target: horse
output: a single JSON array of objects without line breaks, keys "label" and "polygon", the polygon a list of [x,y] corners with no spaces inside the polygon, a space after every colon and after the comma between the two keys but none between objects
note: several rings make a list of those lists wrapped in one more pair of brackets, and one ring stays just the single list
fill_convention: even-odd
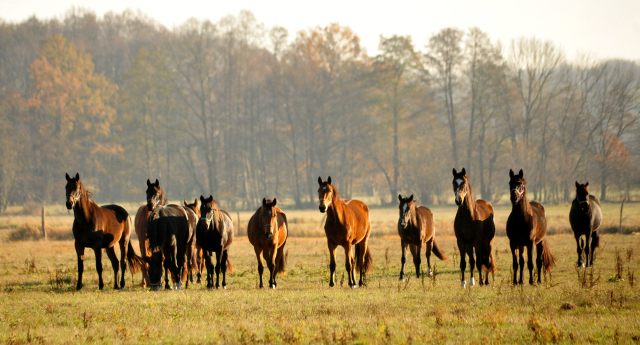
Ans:
[{"label": "horse", "polygon": [[[174,288],[181,291],[181,283],[186,277],[186,268],[189,242],[194,240],[194,229],[190,219],[196,217],[192,210],[181,207],[177,205],[158,205],[153,208],[147,222],[147,231],[146,235],[149,241],[149,245],[152,255],[146,260],[149,264],[149,285],[157,290],[160,290],[162,274],[162,267],[164,266],[165,272],[169,271],[174,281]],[[165,288],[170,289],[168,281],[168,274],[165,273]],[[190,212],[194,215],[190,217]]]},{"label": "horse", "polygon": [[[337,246],[342,246],[345,251],[345,265],[349,278],[349,284],[350,288],[356,288],[355,272],[356,268],[360,274],[358,286],[366,286],[365,275],[373,269],[373,259],[367,244],[371,231],[369,215],[369,210],[366,204],[358,200],[343,200],[340,196],[338,190],[332,185],[330,175],[325,182],[320,176],[318,179],[319,211],[327,214],[324,227],[330,256],[330,287],[335,286],[336,252]],[[352,254],[351,247],[355,245],[355,258]]]},{"label": "horse", "polygon": [[[529,284],[533,285],[533,245],[536,244],[536,262],[538,277],[537,282],[541,284],[541,270],[543,265],[547,273],[551,273],[551,267],[555,265],[555,259],[551,252],[546,236],[547,225],[545,209],[542,204],[535,201],[528,202],[527,197],[527,182],[524,178],[522,168],[517,176],[510,168],[509,174],[510,198],[512,205],[512,210],[508,218],[506,225],[506,232],[509,240],[513,263],[513,284],[523,284],[524,259],[523,254],[524,247],[526,247],[528,259],[527,264],[530,276]],[[520,267],[520,276],[518,281],[517,279],[518,263]],[[519,263],[516,254],[516,250],[518,251]]]},{"label": "horse", "polygon": [[432,251],[441,260],[446,261],[447,259],[438,246],[435,241],[435,227],[431,210],[423,206],[417,207],[413,199],[413,195],[405,198],[398,194],[400,215],[398,222],[398,232],[401,239],[402,254],[401,263],[400,280],[404,280],[404,270],[406,259],[406,250],[408,246],[412,254],[416,272],[416,277],[420,278],[420,268],[421,262],[420,255],[423,244],[426,244],[427,274],[431,276],[431,268],[430,259]]},{"label": "horse", "polygon": [[143,279],[141,284],[144,288],[149,281],[148,264],[148,260],[151,256],[151,252],[149,248],[149,241],[146,234],[147,232],[147,223],[149,216],[156,205],[164,206],[167,204],[167,200],[161,187],[157,178],[153,184],[148,178],[147,180],[147,188],[146,193],[147,203],[139,207],[135,217],[135,231],[138,237],[141,255],[144,260],[144,264],[141,266]]},{"label": "horse", "polygon": [[[600,203],[596,196],[589,194],[588,187],[590,183],[580,184],[576,180],[575,184],[576,188],[576,198],[573,200],[569,216],[570,222],[576,241],[579,267],[584,267],[582,256],[584,251],[586,266],[588,267],[593,265],[594,250],[599,246],[600,240],[598,230],[602,223],[602,213]],[[586,241],[581,238],[584,234]]]},{"label": "horse", "polygon": [[[130,241],[131,220],[129,215],[123,207],[116,205],[107,205],[100,207],[92,200],[91,193],[85,189],[80,179],[79,172],[73,178],[66,172],[67,183],[65,187],[66,195],[66,208],[74,211],[74,221],[72,227],[72,231],[75,240],[74,244],[77,256],[78,276],[76,290],[80,290],[83,286],[82,280],[84,265],[84,254],[85,248],[93,248],[95,255],[97,272],[99,279],[99,289],[102,290],[104,286],[102,274],[102,248],[105,248],[114,270],[114,289],[125,288],[125,271],[127,267],[126,261],[128,261],[133,273],[138,271],[143,262],[141,257],[136,254]],[[120,247],[120,260],[116,257],[115,250],[116,242]],[[121,278],[118,282],[119,263],[121,271]]]},{"label": "horse", "polygon": [[258,271],[260,279],[260,283],[259,287],[263,289],[263,275],[264,267],[262,257],[266,261],[270,274],[269,283],[269,287],[274,289],[277,287],[276,276],[285,272],[285,263],[284,250],[288,236],[288,225],[285,213],[277,207],[277,199],[269,200],[263,198],[262,204],[252,216],[249,221],[247,229],[247,233],[250,243],[253,245],[258,263]]},{"label": "horse", "polygon": [[[454,222],[454,230],[460,255],[461,285],[466,288],[465,272],[466,266],[465,254],[469,256],[470,272],[470,281],[469,286],[475,286],[474,273],[474,266],[476,266],[481,286],[489,284],[488,273],[495,273],[496,268],[492,250],[495,233],[494,212],[492,205],[487,201],[475,198],[464,166],[459,173],[453,167],[453,190],[455,194],[455,203],[459,206]],[[484,269],[486,276],[483,283],[482,274]]]},{"label": "horse", "polygon": [[[193,271],[195,271],[197,276],[197,284],[201,283],[201,272],[203,272],[205,268],[205,264],[204,259],[203,252],[202,248],[196,243],[194,253],[194,259],[197,267],[193,270],[190,266],[189,273],[189,279],[193,284]],[[184,207],[192,210],[196,214],[198,221],[201,215],[200,212],[200,208],[201,202],[196,198],[193,203],[189,203],[185,198],[183,201]],[[196,223],[197,226],[197,220]]]},{"label": "horse", "polygon": [[[219,277],[221,270],[223,274],[222,285],[223,289],[226,289],[226,273],[233,273],[233,267],[228,257],[228,250],[233,241],[233,223],[231,218],[227,212],[219,209],[218,203],[210,196],[205,199],[201,194],[200,199],[201,203],[200,210],[201,217],[197,224],[196,232],[197,244],[203,249],[205,262],[207,270],[207,289],[213,288],[213,271],[215,267],[216,278],[215,289],[219,288]],[[215,266],[213,265],[212,256],[215,251],[216,255],[216,262]]]}]

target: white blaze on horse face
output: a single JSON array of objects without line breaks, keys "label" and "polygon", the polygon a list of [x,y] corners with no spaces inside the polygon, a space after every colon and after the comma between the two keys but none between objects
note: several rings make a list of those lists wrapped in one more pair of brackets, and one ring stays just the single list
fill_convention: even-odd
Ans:
[{"label": "white blaze on horse face", "polygon": [[401,221],[400,223],[402,227],[406,226],[406,221],[407,209],[409,208],[408,204],[404,204],[403,206],[402,213]]},{"label": "white blaze on horse face", "polygon": [[456,179],[455,182],[457,186],[456,189],[455,198],[457,203],[461,203],[462,202],[462,198],[464,198],[465,197],[460,195],[460,190],[461,186],[464,181],[463,179]]}]

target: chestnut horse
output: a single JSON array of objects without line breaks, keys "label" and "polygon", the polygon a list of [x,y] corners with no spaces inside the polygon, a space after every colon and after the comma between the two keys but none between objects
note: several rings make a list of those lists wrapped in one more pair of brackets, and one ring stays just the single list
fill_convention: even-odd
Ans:
[{"label": "chestnut horse", "polygon": [[151,256],[151,252],[149,248],[149,241],[146,235],[147,231],[147,224],[148,218],[155,206],[165,206],[167,202],[162,189],[157,178],[153,184],[148,178],[147,183],[146,197],[147,203],[139,207],[135,217],[135,231],[138,237],[141,255],[144,260],[144,264],[141,266],[143,279],[142,284],[143,287],[148,284],[149,280],[148,267],[148,261]]},{"label": "chestnut horse", "polygon": [[[575,184],[576,188],[576,197],[572,203],[569,219],[576,241],[579,267],[584,267],[582,255],[584,251],[586,266],[588,267],[593,265],[594,250],[599,246],[600,239],[598,234],[598,230],[602,222],[602,213],[600,203],[596,196],[589,194],[588,187],[589,183],[579,184],[576,180]],[[586,241],[581,238],[584,234]]]},{"label": "chestnut horse", "polygon": [[[527,182],[524,178],[522,168],[516,176],[511,168],[509,174],[510,198],[512,205],[512,210],[508,218],[506,225],[506,232],[509,240],[513,263],[513,284],[523,284],[524,256],[524,247],[526,247],[528,259],[527,264],[530,276],[529,280],[529,284],[533,285],[533,245],[536,244],[536,252],[537,256],[536,261],[538,277],[537,281],[541,284],[541,270],[543,265],[547,272],[551,273],[551,268],[555,263],[555,259],[552,254],[546,237],[545,239],[547,227],[546,214],[543,205],[535,201],[528,202],[527,197]],[[517,280],[518,263],[520,267],[520,278]],[[516,256],[516,250],[518,250],[519,262]]]},{"label": "chestnut horse", "polygon": [[[331,177],[329,176],[326,182],[318,177],[319,209],[321,213],[327,213],[324,229],[326,234],[330,256],[330,287],[335,286],[335,274],[336,264],[335,259],[337,246],[342,246],[345,251],[345,262],[346,270],[349,276],[349,287],[356,288],[355,269],[359,271],[360,277],[359,286],[366,285],[365,274],[370,272],[373,268],[373,261],[368,244],[371,229],[369,215],[369,210],[366,204],[358,200],[343,200],[340,196],[337,189],[331,184]],[[355,258],[350,249],[355,245]]]},{"label": "chestnut horse", "polygon": [[435,228],[432,211],[424,206],[417,207],[413,199],[413,195],[407,198],[403,198],[398,194],[400,215],[398,223],[398,230],[401,240],[402,254],[401,263],[400,280],[404,279],[404,270],[406,259],[406,250],[408,246],[412,254],[416,272],[416,277],[420,278],[420,268],[421,262],[420,255],[423,244],[426,244],[427,274],[431,276],[431,270],[430,257],[432,251],[439,259],[446,261],[447,259],[438,246],[435,241]]},{"label": "chestnut horse", "polygon": [[[130,242],[131,219],[125,209],[117,205],[107,205],[100,207],[92,200],[91,195],[84,187],[80,180],[79,172],[73,178],[66,173],[67,183],[65,187],[66,195],[66,209],[73,209],[74,219],[72,230],[74,237],[78,268],[78,277],[76,289],[79,290],[83,287],[82,280],[84,265],[84,254],[85,248],[92,248],[95,254],[97,272],[99,279],[99,289],[102,290],[104,286],[102,274],[102,248],[106,248],[106,252],[111,262],[114,273],[114,289],[119,289],[125,287],[125,271],[127,267],[126,260],[128,260],[133,273],[137,272],[143,262],[141,257],[136,254]],[[115,250],[116,242],[120,247],[120,260],[116,257]],[[121,274],[120,282],[118,280],[118,264],[120,264]]]},{"label": "chestnut horse", "polygon": [[277,203],[277,199],[269,200],[263,198],[262,205],[250,218],[247,230],[247,234],[250,242],[254,247],[254,249],[258,263],[258,271],[260,279],[260,283],[259,287],[263,289],[263,275],[264,267],[262,257],[267,262],[267,266],[270,272],[269,287],[274,289],[277,287],[276,276],[277,275],[285,272],[285,263],[284,250],[288,236],[288,225],[285,213],[276,207]]},{"label": "chestnut horse", "polygon": [[[473,191],[464,167],[459,174],[454,167],[453,171],[453,188],[455,195],[455,202],[459,207],[454,221],[454,230],[460,255],[461,285],[466,288],[465,272],[466,266],[465,254],[469,256],[470,272],[470,286],[475,286],[474,273],[474,265],[477,267],[480,285],[489,284],[488,275],[496,271],[495,263],[492,252],[493,240],[495,235],[494,212],[492,205],[486,201],[474,198]],[[487,272],[484,282],[482,278],[483,269]]]},{"label": "chestnut horse", "polygon": [[[218,203],[214,200],[212,196],[206,199],[201,195],[200,199],[202,203],[200,209],[201,217],[197,225],[197,244],[203,249],[204,253],[205,262],[207,269],[207,288],[213,288],[213,271],[215,267],[216,278],[215,289],[219,288],[219,277],[221,270],[223,274],[222,287],[226,289],[226,273],[233,273],[233,267],[228,257],[228,250],[233,241],[233,223],[231,218],[227,212],[219,209]],[[216,255],[216,262],[215,266],[213,265],[212,256],[215,251]]]}]

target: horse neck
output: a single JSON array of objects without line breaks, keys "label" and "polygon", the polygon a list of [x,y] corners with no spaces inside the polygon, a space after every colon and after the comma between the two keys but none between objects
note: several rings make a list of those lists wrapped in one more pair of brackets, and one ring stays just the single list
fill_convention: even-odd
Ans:
[{"label": "horse neck", "polygon": [[343,223],[344,219],[344,214],[346,207],[346,205],[334,188],[334,196],[332,202],[327,211],[327,221],[331,220],[332,221],[336,221],[339,223]]},{"label": "horse neck", "polygon": [[531,220],[532,216],[533,210],[527,198],[527,192],[525,187],[525,190],[521,199],[517,204],[513,204],[512,206],[512,210],[515,211],[519,211],[525,220],[525,221],[529,222]]},{"label": "horse neck", "polygon": [[79,201],[75,204],[73,209],[75,218],[86,222],[93,218],[96,205],[91,199],[89,192],[85,189],[83,185],[81,185],[81,190],[80,197]]},{"label": "horse neck", "polygon": [[415,204],[415,202],[413,202],[412,204],[411,202],[410,209],[411,214],[410,216],[409,223],[415,226],[415,227],[419,227],[418,221],[419,222],[418,212],[418,208]]},{"label": "horse neck", "polygon": [[470,185],[468,179],[466,183],[468,189],[467,196],[466,194],[465,200],[465,204],[469,212],[472,219],[472,220],[476,220],[477,216],[476,213],[477,205],[473,192],[471,185]]}]

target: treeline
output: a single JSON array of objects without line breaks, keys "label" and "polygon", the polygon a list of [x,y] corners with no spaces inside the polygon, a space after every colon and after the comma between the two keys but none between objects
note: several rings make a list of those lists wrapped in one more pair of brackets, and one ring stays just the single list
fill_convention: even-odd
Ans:
[{"label": "treeline", "polygon": [[592,190],[603,200],[629,198],[640,184],[639,158],[640,64],[623,60],[598,60],[587,55],[570,62],[557,45],[533,38],[517,39],[503,47],[479,29],[445,28],[430,37],[425,47],[418,47],[406,36],[381,37],[378,56],[370,56],[361,48],[358,36],[347,27],[332,24],[291,34],[281,27],[267,28],[248,11],[216,22],[190,20],[171,31],[139,12],[110,13],[100,18],[90,11],[70,10],[63,19],[41,20],[32,18],[20,23],[0,22],[0,211],[11,204],[63,202],[64,172],[80,172],[87,187],[96,193],[100,202],[142,199],[146,179],[159,179],[170,199],[189,198],[210,193],[230,208],[254,208],[265,196],[283,198],[300,209],[317,203],[317,177],[331,175],[343,196],[367,196],[381,204],[395,203],[398,192],[414,194],[425,204],[451,201],[451,167],[466,167],[479,197],[496,202],[506,194],[508,168],[524,169],[532,197],[548,204],[572,200],[575,180],[591,182]]}]

